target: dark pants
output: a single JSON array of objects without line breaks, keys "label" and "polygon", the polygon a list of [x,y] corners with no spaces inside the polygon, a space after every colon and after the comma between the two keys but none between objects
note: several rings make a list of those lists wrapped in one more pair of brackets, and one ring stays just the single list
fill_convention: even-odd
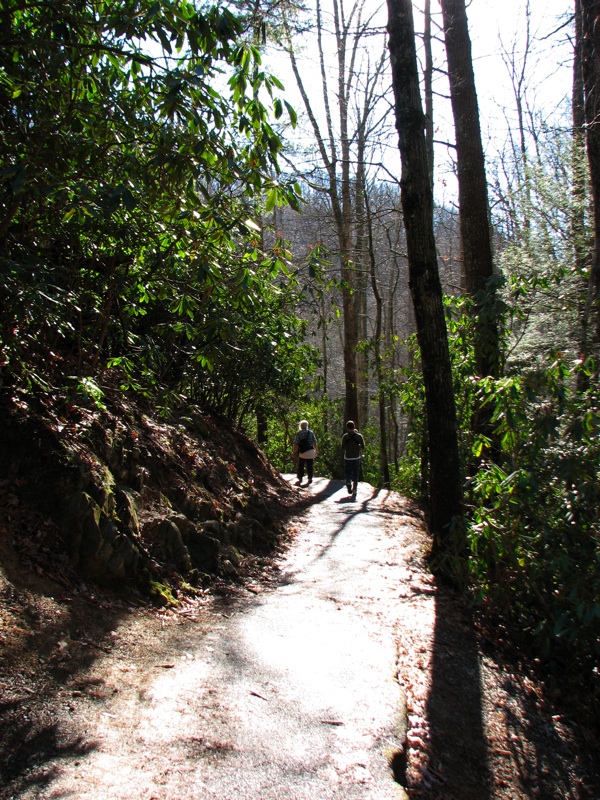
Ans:
[{"label": "dark pants", "polygon": [[359,478],[360,464],[360,459],[344,459],[344,466],[346,485],[354,490],[356,490]]},{"label": "dark pants", "polygon": [[312,481],[313,477],[314,459],[305,459],[298,457],[298,464],[297,477],[300,481],[303,479],[305,466],[308,480]]}]

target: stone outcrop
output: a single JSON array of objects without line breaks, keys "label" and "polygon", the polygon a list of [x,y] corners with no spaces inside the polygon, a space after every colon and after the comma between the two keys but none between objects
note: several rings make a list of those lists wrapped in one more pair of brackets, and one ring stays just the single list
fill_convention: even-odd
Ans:
[{"label": "stone outcrop", "polygon": [[112,410],[73,409],[71,420],[21,405],[6,409],[4,426],[0,426],[0,479],[13,484],[23,501],[56,524],[71,566],[85,579],[114,586],[124,581],[143,584],[177,575],[189,583],[205,583],[218,575],[234,578],[246,554],[264,552],[274,545],[283,528],[276,511],[285,503],[288,487],[273,470],[262,452],[244,435],[196,410],[188,413],[184,424],[170,425],[141,412],[133,406]]}]

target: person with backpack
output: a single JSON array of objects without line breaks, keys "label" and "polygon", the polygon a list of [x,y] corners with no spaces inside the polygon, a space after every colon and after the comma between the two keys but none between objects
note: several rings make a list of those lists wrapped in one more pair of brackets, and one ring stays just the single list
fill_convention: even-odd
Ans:
[{"label": "person with backpack", "polygon": [[356,430],[354,422],[350,420],[346,423],[346,431],[342,438],[342,448],[344,460],[344,472],[347,490],[349,494],[356,496],[361,462],[361,453],[365,448],[365,442],[363,436]]},{"label": "person with backpack", "polygon": [[312,483],[313,478],[314,460],[318,452],[316,435],[308,428],[308,421],[302,420],[299,424],[299,429],[295,435],[293,442],[292,457],[297,460],[297,478],[296,485],[301,485],[306,467],[308,484]]}]

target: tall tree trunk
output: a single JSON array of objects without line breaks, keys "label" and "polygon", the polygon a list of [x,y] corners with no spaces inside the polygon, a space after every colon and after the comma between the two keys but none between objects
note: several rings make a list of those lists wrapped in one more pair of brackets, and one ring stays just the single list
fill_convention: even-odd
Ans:
[{"label": "tall tree trunk", "polygon": [[384,488],[390,489],[391,484],[388,455],[388,443],[385,396],[383,388],[383,357],[381,351],[383,337],[383,303],[377,280],[375,252],[374,248],[372,219],[367,195],[365,191],[365,205],[370,268],[371,284],[376,304],[376,313],[374,339],[374,357],[378,394],[379,429],[381,482]]},{"label": "tall tree trunk", "polygon": [[328,397],[329,383],[329,374],[328,376],[329,364],[328,339],[327,334],[327,314],[325,304],[325,295],[321,292],[319,302],[320,316],[321,338],[322,373],[323,379],[322,390],[324,397]]},{"label": "tall tree trunk", "polygon": [[431,0],[425,0],[424,9],[424,35],[423,40],[425,55],[424,84],[426,127],[426,139],[428,151],[429,175],[431,184],[433,187],[434,173],[434,131],[433,108],[433,65],[432,44],[431,21]]},{"label": "tall tree trunk", "polygon": [[425,122],[420,93],[412,4],[412,0],[387,0],[389,42],[395,103],[396,120],[402,164],[401,196],[409,265],[409,283],[413,302],[423,373],[429,438],[431,527],[434,539],[433,557],[443,575],[460,583],[464,543],[453,521],[462,515],[462,496],[455,407],[446,327],[438,269],[433,224],[433,194],[429,179],[429,168],[424,130]]},{"label": "tall tree trunk", "polygon": [[490,280],[493,275],[493,261],[486,173],[472,60],[465,0],[441,0],[452,106],[456,139],[459,204],[466,290],[475,302],[475,358],[477,373],[482,376],[499,376],[499,341],[494,299],[495,292]]},{"label": "tall tree trunk", "polygon": [[[366,342],[368,337],[367,324],[367,288],[369,272],[368,262],[367,217],[366,207],[367,199],[365,155],[366,144],[364,126],[359,124],[357,140],[356,188],[355,197],[356,235],[355,256],[356,278],[355,284],[356,290],[357,332],[358,343]],[[369,366],[366,348],[360,347],[357,354],[358,390],[359,412],[362,429],[367,426],[369,410]]]},{"label": "tall tree trunk", "polygon": [[[291,42],[291,35],[287,24],[288,50],[292,70],[313,130],[322,162],[327,174],[329,185],[325,190],[330,198],[339,249],[344,338],[343,345],[345,395],[344,414],[346,420],[351,419],[359,421],[357,353],[358,329],[355,290],[355,270],[352,258],[351,232],[353,223],[353,214],[350,179],[350,138],[348,130],[348,95],[352,86],[352,67],[346,72],[349,27],[343,18],[343,10],[337,0],[333,0],[333,9],[338,61],[337,94],[339,118],[339,137],[335,135],[329,90],[323,39],[324,27],[321,2],[317,0],[316,6],[317,44],[321,75],[321,94],[325,111],[324,130],[313,109],[313,105],[299,68]],[[355,38],[350,40],[351,63],[359,40]]]},{"label": "tall tree trunk", "polygon": [[573,141],[572,156],[573,189],[574,209],[571,219],[571,225],[574,247],[575,267],[580,275],[585,271],[586,263],[586,253],[584,240],[585,234],[585,216],[583,207],[585,198],[585,173],[581,160],[581,155],[585,147],[585,90],[583,76],[583,25],[581,4],[575,0],[575,40],[573,66],[572,99],[572,137]]},{"label": "tall tree trunk", "polygon": [[[338,0],[333,0],[333,7],[337,46],[338,70],[337,76],[340,132],[340,165],[334,162],[334,169],[341,165],[341,173],[339,202],[334,210],[340,243],[340,256],[342,263],[344,330],[345,406],[345,420],[352,419],[358,422],[359,416],[359,380],[357,350],[359,338],[358,309],[356,291],[356,267],[351,254],[351,232],[353,221],[350,172],[350,140],[348,128],[349,100],[347,88],[346,62],[348,29],[342,15],[343,9]],[[326,96],[325,60],[323,46],[319,44],[320,61],[323,79],[323,95]],[[319,37],[323,29],[320,19],[320,1],[316,0],[319,16]]]},{"label": "tall tree trunk", "polygon": [[598,356],[600,341],[600,0],[576,0],[576,9],[581,15],[581,28],[582,66],[585,100],[585,119],[587,127],[586,139],[593,205],[594,248],[592,253],[587,306],[584,312],[585,323],[591,330],[586,337],[593,347],[594,353]]},{"label": "tall tree trunk", "polygon": [[[368,340],[368,318],[367,289],[371,272],[370,267],[370,238],[372,230],[368,220],[367,151],[375,129],[372,120],[373,112],[379,99],[378,88],[381,76],[387,63],[387,51],[383,50],[378,60],[373,66],[369,65],[362,77],[363,89],[361,106],[357,110],[357,120],[355,132],[356,158],[356,189],[355,196],[356,238],[355,256],[356,272],[356,297],[358,336],[359,344]],[[357,351],[357,360],[359,387],[359,412],[361,416],[361,427],[365,427],[368,421],[369,411],[369,364],[368,351],[363,347]]]},{"label": "tall tree trunk", "polygon": [[[573,246],[574,268],[577,275],[582,277],[588,271],[589,259],[585,241],[585,210],[586,172],[584,164],[585,142],[585,90],[583,76],[583,25],[581,4],[575,1],[575,38],[573,68],[572,101],[572,196],[571,231]],[[585,291],[579,305],[580,337],[579,356],[582,363],[586,360],[588,352],[588,338],[589,314],[592,296],[592,286],[588,276]],[[577,387],[579,391],[584,391],[590,383],[586,375],[582,369],[577,376]]]},{"label": "tall tree trunk", "polygon": [[[393,374],[397,368],[397,349],[394,345],[396,339],[395,318],[396,289],[399,281],[400,271],[398,267],[396,257],[394,263],[396,267],[396,273],[395,280],[390,280],[388,295],[386,299],[387,318],[385,328],[385,349],[390,355],[388,366],[389,371]],[[399,454],[400,428],[398,417],[398,404],[396,395],[394,392],[390,398],[389,413],[390,426],[393,431],[391,443],[391,456],[395,469],[398,469],[400,453]]]}]

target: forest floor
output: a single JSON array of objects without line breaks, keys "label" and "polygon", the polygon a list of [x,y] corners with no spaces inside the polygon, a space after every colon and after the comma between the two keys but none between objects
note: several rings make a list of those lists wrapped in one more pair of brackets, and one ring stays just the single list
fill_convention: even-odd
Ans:
[{"label": "forest floor", "polygon": [[[205,670],[243,617],[253,617],[256,607],[291,592],[301,597],[316,581],[309,566],[335,556],[339,582],[329,599],[343,614],[355,609],[391,643],[395,654],[394,679],[404,702],[403,720],[397,719],[398,741],[384,753],[376,750],[394,795],[424,800],[560,800],[600,800],[599,741],[568,698],[551,692],[512,647],[484,630],[455,596],[436,586],[426,567],[427,533],[419,510],[397,494],[379,493],[362,483],[356,505],[315,481],[313,505],[289,523],[289,543],[271,557],[247,560],[237,582],[218,582],[202,596],[173,610],[158,610],[81,585],[54,580],[51,570],[24,564],[14,551],[7,495],[0,498],[0,800],[83,800],[177,800],[246,798],[291,800],[355,797],[385,798],[365,757],[339,752],[310,794],[311,776],[296,769],[287,789],[233,788],[231,773],[247,756],[238,724],[273,706],[272,687],[257,677],[243,700],[258,709],[232,717],[222,694],[231,677],[211,672],[200,690],[197,666]],[[369,567],[369,588],[353,600],[344,579],[358,540],[345,539],[351,518],[361,524],[358,512],[375,520],[377,548]],[[344,719],[327,719],[325,747],[340,747]],[[271,766],[263,759],[246,760],[246,774]],[[218,768],[230,765],[229,782],[218,786]],[[287,722],[282,720],[277,733],[286,749]],[[280,768],[289,770],[293,755],[290,750]]]}]

